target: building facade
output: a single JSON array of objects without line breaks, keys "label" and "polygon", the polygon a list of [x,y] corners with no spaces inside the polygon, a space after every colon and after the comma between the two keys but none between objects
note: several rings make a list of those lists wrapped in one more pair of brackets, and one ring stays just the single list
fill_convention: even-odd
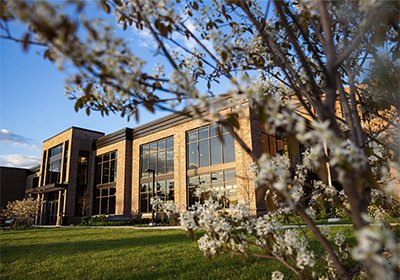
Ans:
[{"label": "building facade", "polygon": [[39,166],[29,169],[25,168],[7,167],[0,167],[0,209],[5,209],[9,201],[20,200],[25,197],[25,191],[27,186],[31,186],[38,185],[38,179],[37,174],[39,171]]},{"label": "building facade", "polygon": [[[42,163],[36,180],[38,185],[33,185],[26,190],[27,195],[38,198],[38,207],[37,224],[78,224],[83,216],[98,215],[102,214],[128,216],[132,212],[151,213],[150,199],[153,195],[153,179],[154,181],[154,192],[164,200],[173,200],[179,209],[187,209],[197,201],[196,190],[202,188],[223,191],[226,197],[225,206],[241,202],[247,203],[254,214],[266,212],[264,192],[255,190],[252,174],[249,169],[252,159],[225,128],[217,122],[206,122],[200,119],[195,119],[185,114],[173,114],[134,128],[125,128],[110,134],[74,127],[66,130],[43,142]],[[244,109],[239,118],[240,129],[236,133],[258,158],[265,151],[273,155],[280,153],[289,153],[287,142],[266,133],[249,109]],[[290,150],[292,160],[297,161],[300,157],[300,147]],[[231,112],[232,108],[226,108],[220,112],[226,114]]]}]

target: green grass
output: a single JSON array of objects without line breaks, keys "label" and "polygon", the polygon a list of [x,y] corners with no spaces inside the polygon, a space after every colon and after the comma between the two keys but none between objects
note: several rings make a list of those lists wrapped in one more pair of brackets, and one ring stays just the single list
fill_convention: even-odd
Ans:
[{"label": "green grass", "polygon": [[[271,273],[277,269],[285,273],[285,279],[294,279],[293,275],[279,263],[275,261],[224,255],[209,259],[205,258],[197,247],[197,243],[187,238],[184,232],[180,230],[161,230],[147,229],[69,227],[71,228],[55,228],[8,231],[0,232],[0,279],[44,279],[48,280],[59,279],[187,279],[271,279]],[[310,239],[310,244],[317,257],[317,263],[313,270],[319,275],[323,275],[327,269],[325,264],[320,261],[325,254],[323,250],[307,229],[298,229],[305,231]],[[354,246],[355,242],[352,227],[331,227],[331,236],[340,231],[344,233],[349,245]],[[400,240],[400,227],[395,226],[396,240]],[[356,265],[350,262],[345,265],[352,271]]]},{"label": "green grass", "polygon": [[154,279],[270,279],[271,272],[275,270],[284,270],[282,265],[276,262],[251,258],[231,257],[227,255],[216,257],[212,259],[205,258],[199,250],[196,243],[187,238],[184,232],[179,230],[145,230],[90,228],[61,228],[8,231],[0,233],[1,256],[0,279],[7,279]]}]

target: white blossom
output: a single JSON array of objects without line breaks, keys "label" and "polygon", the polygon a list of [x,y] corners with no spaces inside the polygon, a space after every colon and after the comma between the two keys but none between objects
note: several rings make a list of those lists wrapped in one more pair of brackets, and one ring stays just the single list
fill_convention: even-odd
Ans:
[{"label": "white blossom", "polygon": [[271,280],[283,280],[284,278],[284,274],[282,272],[278,271],[273,271],[271,276]]}]

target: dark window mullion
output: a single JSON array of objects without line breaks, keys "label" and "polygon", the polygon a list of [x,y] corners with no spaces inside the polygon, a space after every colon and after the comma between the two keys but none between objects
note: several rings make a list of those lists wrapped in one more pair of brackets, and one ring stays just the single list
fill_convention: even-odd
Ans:
[{"label": "dark window mullion", "polygon": [[111,155],[110,153],[110,158],[108,166],[109,166],[108,175],[108,182],[107,182],[108,184],[111,180],[111,169],[112,171],[111,164]]},{"label": "dark window mullion", "polygon": [[208,166],[211,166],[211,142],[210,138],[207,140],[208,144],[208,158],[209,156],[208,161]]},{"label": "dark window mullion", "polygon": [[103,162],[102,160],[100,164],[102,166],[100,168],[101,172],[100,183],[103,184],[104,183],[103,180],[103,173],[104,171],[103,166]]},{"label": "dark window mullion", "polygon": [[[221,143],[221,149],[220,153],[221,159],[221,163],[224,163],[225,161],[224,157],[224,153],[223,140],[222,142],[219,138],[219,140]],[[222,130],[221,131],[222,133]]]}]

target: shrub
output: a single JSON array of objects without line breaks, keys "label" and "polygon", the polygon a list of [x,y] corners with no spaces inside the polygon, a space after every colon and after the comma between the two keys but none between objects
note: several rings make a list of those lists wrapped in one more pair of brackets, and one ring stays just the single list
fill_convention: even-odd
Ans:
[{"label": "shrub", "polygon": [[2,212],[2,216],[8,219],[13,219],[13,227],[24,226],[32,226],[34,223],[35,215],[36,213],[37,201],[32,198],[25,198],[22,200],[17,200],[8,202],[7,207]]},{"label": "shrub", "polygon": [[142,214],[138,211],[132,211],[130,217],[130,221],[131,225],[133,225],[140,224],[142,219]]}]

